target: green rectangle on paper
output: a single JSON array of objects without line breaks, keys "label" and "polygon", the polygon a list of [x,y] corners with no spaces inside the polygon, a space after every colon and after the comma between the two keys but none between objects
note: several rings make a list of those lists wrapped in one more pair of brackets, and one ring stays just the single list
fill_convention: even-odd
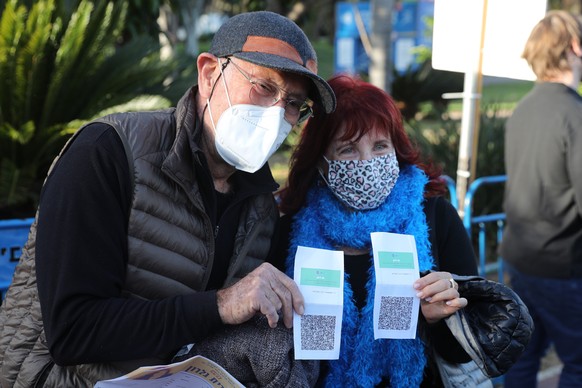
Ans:
[{"label": "green rectangle on paper", "polygon": [[410,269],[414,269],[413,253],[409,252],[396,252],[378,251],[379,264],[380,268]]},{"label": "green rectangle on paper", "polygon": [[301,268],[301,285],[340,288],[340,282],[341,270],[333,270],[310,268]]}]

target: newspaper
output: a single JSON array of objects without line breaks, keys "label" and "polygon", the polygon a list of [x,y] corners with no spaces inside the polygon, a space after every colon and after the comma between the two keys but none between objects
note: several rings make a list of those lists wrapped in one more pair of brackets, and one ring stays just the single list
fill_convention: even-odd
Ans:
[{"label": "newspaper", "polygon": [[117,388],[126,387],[149,388],[236,388],[246,388],[223,368],[213,361],[200,355],[197,355],[186,360],[173,364],[141,367],[130,373],[114,379],[100,381],[96,383],[95,388]]}]

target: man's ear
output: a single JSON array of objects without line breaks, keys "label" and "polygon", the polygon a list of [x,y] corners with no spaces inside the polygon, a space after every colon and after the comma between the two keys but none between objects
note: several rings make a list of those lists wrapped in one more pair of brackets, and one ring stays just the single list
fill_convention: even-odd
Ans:
[{"label": "man's ear", "polygon": [[218,58],[212,54],[204,52],[200,54],[197,59],[198,77],[198,93],[204,100],[210,97],[214,83],[218,77],[219,73],[218,64]]}]

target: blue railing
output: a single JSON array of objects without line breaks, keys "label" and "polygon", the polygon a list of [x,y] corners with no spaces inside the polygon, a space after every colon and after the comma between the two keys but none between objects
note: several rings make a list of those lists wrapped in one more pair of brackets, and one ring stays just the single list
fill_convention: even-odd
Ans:
[{"label": "blue railing", "polygon": [[[488,248],[496,248],[501,241],[505,222],[505,214],[504,212],[481,215],[473,215],[473,205],[475,194],[485,186],[489,186],[498,184],[502,184],[506,182],[506,175],[493,175],[479,178],[472,182],[468,189],[464,200],[463,211],[463,224],[469,236],[473,241],[475,229],[477,232],[477,253],[479,264],[479,275],[486,276],[497,271],[498,281],[503,282],[504,278],[503,260],[498,254],[494,262],[487,262],[488,252]],[[444,175],[442,177],[446,184],[448,190],[451,203],[456,209],[460,210],[459,204],[456,191],[456,183],[451,177]],[[496,240],[495,244],[488,244],[488,231],[495,227],[495,232]]]},{"label": "blue railing", "polygon": [[442,175],[442,177],[446,184],[449,194],[449,198],[452,205],[457,209],[459,209],[456,188],[456,182],[451,177],[446,175]]},{"label": "blue railing", "polygon": [[491,244],[487,244],[487,236],[488,226],[495,228],[496,243],[492,246],[496,249],[501,241],[503,233],[503,228],[505,224],[505,213],[495,213],[483,215],[473,215],[473,202],[476,192],[483,187],[486,186],[502,184],[506,182],[506,175],[497,175],[478,178],[470,184],[465,197],[463,211],[463,222],[468,235],[473,239],[473,231],[475,226],[477,229],[477,252],[479,263],[479,272],[482,277],[497,271],[498,281],[504,283],[503,259],[495,252],[493,256],[497,257],[495,261],[487,263],[488,245],[491,249]]}]

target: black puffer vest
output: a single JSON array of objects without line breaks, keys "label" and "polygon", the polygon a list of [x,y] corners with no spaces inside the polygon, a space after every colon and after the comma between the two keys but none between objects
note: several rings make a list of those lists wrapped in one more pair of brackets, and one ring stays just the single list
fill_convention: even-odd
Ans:
[{"label": "black puffer vest", "polygon": [[[124,145],[133,177],[134,192],[129,222],[128,245],[129,249],[128,268],[124,293],[130,297],[155,299],[204,290],[208,282],[215,249],[212,223],[206,214],[192,165],[199,162],[197,149],[192,149],[196,118],[193,87],[182,99],[176,108],[162,111],[116,114],[97,120],[108,124],[116,129]],[[163,360],[138,360],[121,364],[92,364],[64,367],[55,365],[49,353],[44,332],[36,282],[35,265],[35,247],[36,225],[35,221],[0,313],[0,387],[33,387],[41,377],[47,387],[74,387],[93,386],[95,381],[118,376],[147,363],[154,364]],[[272,193],[252,196],[243,205],[225,285],[232,284],[262,263],[266,257],[270,248],[272,235],[278,214]],[[158,264],[162,257],[165,262],[161,273]]]}]

